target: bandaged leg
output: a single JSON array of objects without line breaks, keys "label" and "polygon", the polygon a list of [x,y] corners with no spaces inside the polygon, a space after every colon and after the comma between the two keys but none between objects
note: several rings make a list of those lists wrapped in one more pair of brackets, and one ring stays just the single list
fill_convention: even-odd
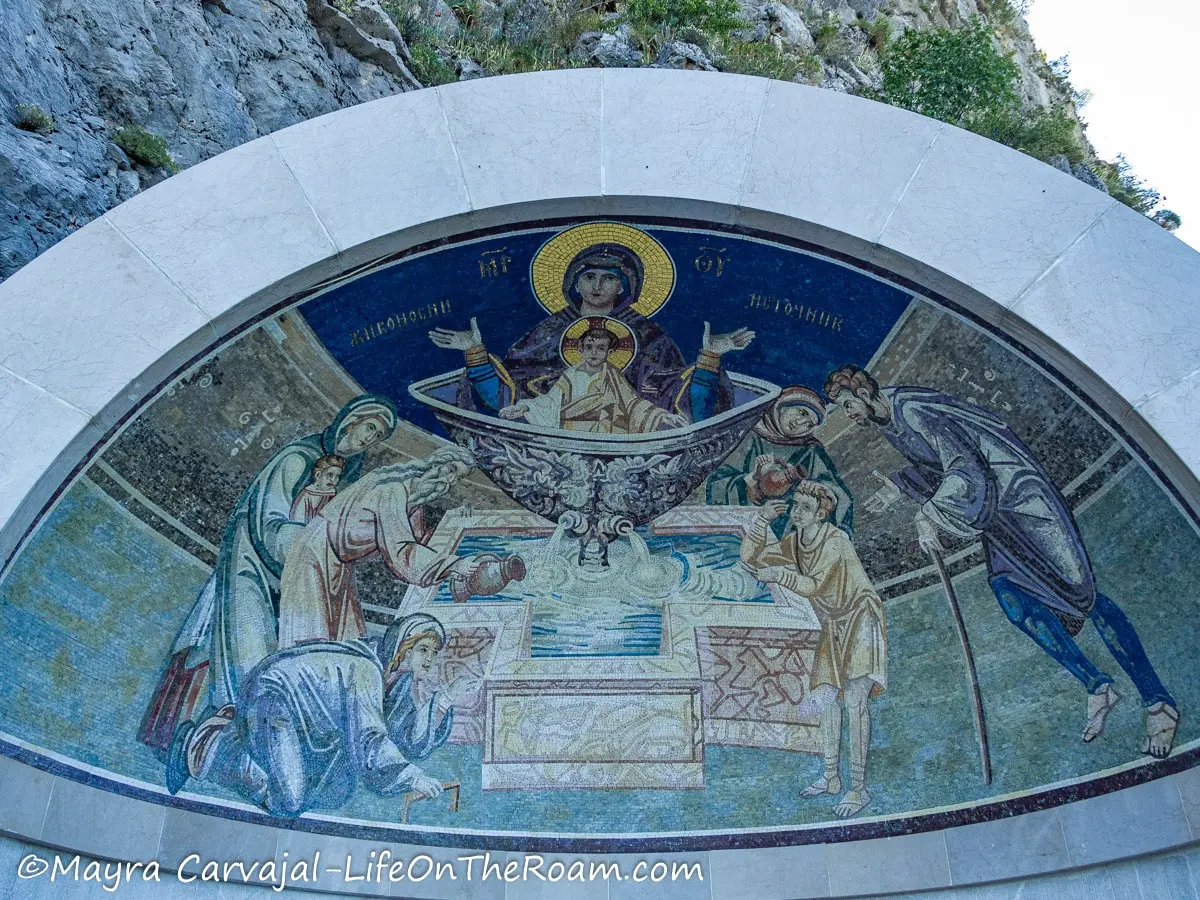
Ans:
[{"label": "bandaged leg", "polygon": [[[1114,689],[1112,677],[1098,669],[1081,649],[1057,615],[1037,597],[1018,586],[1005,576],[992,578],[991,584],[1001,606],[1010,621],[1033,640],[1049,655],[1084,685],[1088,692],[1087,717],[1080,737],[1086,742],[1091,742],[1103,733],[1107,717],[1121,697]],[[1103,638],[1108,641],[1102,621],[1098,621],[1097,626]],[[1099,613],[1093,612],[1094,621]]]}]

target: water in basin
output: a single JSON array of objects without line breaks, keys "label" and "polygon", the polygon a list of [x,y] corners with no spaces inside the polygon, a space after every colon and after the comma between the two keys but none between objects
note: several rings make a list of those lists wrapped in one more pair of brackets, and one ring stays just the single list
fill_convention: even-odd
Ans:
[{"label": "water in basin", "polygon": [[[663,604],[669,601],[707,601],[772,602],[768,591],[739,564],[739,538],[734,534],[711,534],[654,536],[641,529],[609,545],[609,567],[586,568],[577,564],[578,544],[558,531],[547,537],[466,533],[455,550],[461,556],[482,552],[520,553],[529,569],[525,581],[512,583],[503,594],[478,600],[484,602],[533,600],[532,657],[653,656],[660,652]],[[444,585],[433,602],[453,602]]]}]

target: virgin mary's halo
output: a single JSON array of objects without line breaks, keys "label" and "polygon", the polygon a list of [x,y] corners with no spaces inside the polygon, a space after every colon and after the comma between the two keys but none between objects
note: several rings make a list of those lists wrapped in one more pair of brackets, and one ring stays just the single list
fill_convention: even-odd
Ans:
[{"label": "virgin mary's halo", "polygon": [[653,316],[670,299],[675,283],[675,268],[670,256],[658,241],[642,230],[622,223],[601,221],[582,224],[565,230],[551,238],[538,250],[531,263],[530,281],[539,303],[552,315],[570,306],[564,291],[564,278],[573,261],[588,248],[619,247],[637,257],[643,270],[642,284],[634,292],[638,295],[629,307],[645,317]]}]

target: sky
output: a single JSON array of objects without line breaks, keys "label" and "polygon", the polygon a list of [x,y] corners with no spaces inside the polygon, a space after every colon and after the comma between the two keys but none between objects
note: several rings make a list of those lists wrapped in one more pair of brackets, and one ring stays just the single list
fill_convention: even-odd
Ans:
[{"label": "sky", "polygon": [[1088,136],[1101,158],[1110,159],[1123,152],[1136,174],[1166,197],[1161,207],[1175,210],[1184,222],[1175,235],[1200,250],[1200,1],[1188,0],[1034,0],[1026,17],[1038,47],[1052,60],[1068,54],[1074,88],[1091,92],[1092,98],[1082,110]]}]

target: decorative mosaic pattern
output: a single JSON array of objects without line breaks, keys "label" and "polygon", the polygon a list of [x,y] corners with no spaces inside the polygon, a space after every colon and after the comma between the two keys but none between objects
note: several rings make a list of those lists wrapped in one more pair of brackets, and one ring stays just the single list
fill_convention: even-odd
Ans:
[{"label": "decorative mosaic pattern", "polygon": [[100,445],[58,496],[0,577],[0,738],[8,751],[116,789],[229,815],[365,833],[417,827],[422,839],[586,846],[660,840],[700,847],[843,839],[967,821],[1087,795],[1190,766],[1200,737],[1195,653],[1186,624],[1200,612],[1194,589],[1200,544],[1194,519],[1117,425],[1043,363],[952,305],[879,273],[762,236],[663,222],[542,222],[481,235],[381,262],[291,301],[191,362]]}]

